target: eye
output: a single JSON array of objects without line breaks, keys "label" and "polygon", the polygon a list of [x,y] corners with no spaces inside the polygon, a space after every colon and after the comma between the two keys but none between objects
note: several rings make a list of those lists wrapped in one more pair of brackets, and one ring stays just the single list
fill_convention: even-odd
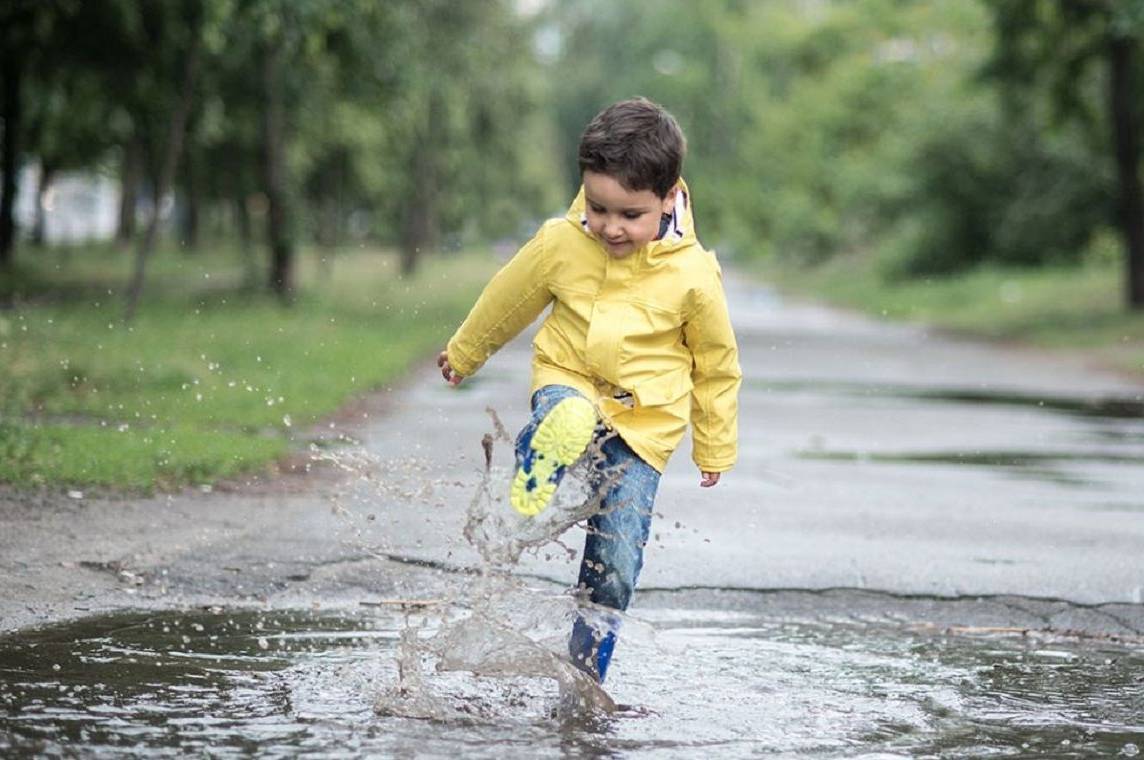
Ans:
[{"label": "eye", "polygon": [[596,204],[589,204],[588,209],[594,213],[599,214],[604,212],[604,208]]},{"label": "eye", "polygon": [[633,220],[637,219],[643,215],[643,212],[629,211],[623,214],[624,218],[629,220]]}]

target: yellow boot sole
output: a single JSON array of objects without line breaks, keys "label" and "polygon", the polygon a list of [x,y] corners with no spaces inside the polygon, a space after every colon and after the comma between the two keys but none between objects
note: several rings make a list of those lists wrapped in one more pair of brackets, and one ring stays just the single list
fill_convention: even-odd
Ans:
[{"label": "yellow boot sole", "polygon": [[517,470],[510,491],[510,503],[519,512],[527,516],[535,516],[547,506],[555,492],[558,483],[551,482],[551,477],[559,468],[570,466],[582,456],[593,436],[597,423],[596,411],[588,400],[579,396],[571,396],[556,404],[537,428],[530,443],[533,453],[531,473],[527,473],[521,468]]}]

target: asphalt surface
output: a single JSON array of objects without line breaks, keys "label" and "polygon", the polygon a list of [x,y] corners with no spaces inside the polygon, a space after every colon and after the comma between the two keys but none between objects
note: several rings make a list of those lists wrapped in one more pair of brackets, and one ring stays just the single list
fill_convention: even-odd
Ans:
[{"label": "asphalt surface", "polygon": [[[942,625],[1013,625],[1141,636],[1144,625],[1144,388],[1123,377],[1033,350],[968,341],[779,298],[770,290],[731,276],[728,293],[743,364],[740,464],[714,489],[701,489],[686,447],[677,452],[662,481],[637,607],[666,599],[695,607],[754,604],[799,614],[901,616]],[[0,631],[126,608],[249,605],[328,607],[443,594],[454,576],[480,564],[462,535],[467,512],[484,479],[483,436],[493,430],[490,407],[512,435],[527,418],[529,330],[458,389],[447,387],[428,361],[395,388],[380,390],[310,435],[349,434],[358,444],[321,449],[342,464],[315,463],[311,473],[140,500],[0,493]],[[576,558],[557,546],[526,554],[517,571],[539,583],[565,588],[575,580]],[[489,494],[504,511],[511,451],[505,442],[495,444]],[[573,551],[583,542],[575,527],[562,540]]]}]

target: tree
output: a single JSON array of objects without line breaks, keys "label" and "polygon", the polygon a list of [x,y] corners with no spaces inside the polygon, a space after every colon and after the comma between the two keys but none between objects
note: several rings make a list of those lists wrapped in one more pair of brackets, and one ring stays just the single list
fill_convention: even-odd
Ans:
[{"label": "tree", "polygon": [[[266,237],[270,254],[269,289],[287,304],[293,299],[296,249],[296,201],[290,156],[295,147],[299,122],[315,103],[327,99],[337,84],[326,77],[331,55],[331,42],[348,27],[358,23],[371,30],[374,13],[363,1],[308,0],[302,3],[283,0],[250,0],[241,5],[232,28],[237,60],[241,72],[256,71],[256,95],[260,148],[259,163],[261,190],[267,201]],[[241,107],[236,104],[232,112],[241,113]]]},{"label": "tree", "polygon": [[263,146],[263,186],[268,201],[267,236],[270,247],[270,289],[284,301],[291,301],[294,289],[293,272],[295,247],[287,205],[288,195],[285,154],[286,146],[283,81],[286,63],[283,56],[282,39],[265,39],[261,52],[261,62]]},{"label": "tree", "polygon": [[4,153],[4,188],[0,208],[0,259],[10,261],[15,235],[12,207],[20,163],[24,156],[34,156],[40,164],[41,174],[37,196],[43,195],[57,171],[94,166],[121,137],[117,116],[136,90],[131,84],[145,66],[141,51],[155,48],[140,40],[140,12],[130,0],[48,0],[19,0],[6,6],[0,18],[0,65],[3,69]]},{"label": "tree", "polygon": [[67,3],[57,1],[15,0],[6,4],[0,14],[0,116],[3,122],[3,136],[0,145],[0,170],[2,177],[0,184],[0,269],[9,269],[12,265],[17,231],[14,216],[15,199],[18,192],[18,177],[23,156],[27,150],[24,142],[27,137],[27,92],[29,80],[43,63],[52,46],[52,38],[57,26],[66,18],[70,10]]},{"label": "tree", "polygon": [[[1111,137],[1110,150],[1116,169],[1117,219],[1125,249],[1125,296],[1130,309],[1144,309],[1144,195],[1140,173],[1142,123],[1137,89],[1144,64],[1139,50],[1144,34],[1144,3],[1139,0],[997,0],[993,6],[997,50],[988,72],[1009,87],[1011,94],[1028,87],[1047,94],[1060,117],[1103,126]],[[1105,94],[1102,104],[1090,95],[1095,74],[1101,74]]]},{"label": "tree", "polygon": [[472,227],[486,234],[506,234],[522,219],[545,210],[548,194],[526,175],[524,155],[539,149],[529,138],[540,99],[530,46],[530,29],[506,0],[476,0],[459,4],[445,0],[417,0],[393,5],[386,28],[397,30],[378,51],[382,101],[377,104],[387,116],[373,160],[382,162],[387,171],[374,198],[390,239],[399,244],[403,276],[414,273],[423,254],[439,247],[444,235]]},{"label": "tree", "polygon": [[14,216],[15,197],[18,191],[18,176],[21,152],[20,135],[23,119],[23,82],[25,74],[25,65],[24,53],[11,38],[18,25],[10,15],[4,22],[6,31],[3,49],[0,53],[0,75],[3,79],[0,95],[0,114],[4,125],[0,170],[4,174],[0,188],[0,267],[6,269],[11,267],[16,230]]},{"label": "tree", "polygon": [[[359,235],[364,221],[379,241],[400,246],[404,273],[413,272],[420,253],[450,241],[515,232],[520,221],[551,209],[546,155],[533,159],[544,128],[537,116],[542,94],[532,65],[531,24],[511,0],[475,0],[461,4],[438,0],[171,0],[13,0],[0,11],[3,73],[4,184],[0,191],[0,238],[14,239],[11,211],[20,156],[35,156],[47,170],[106,166],[109,158],[117,159],[123,188],[118,238],[132,240],[136,197],[147,186],[156,210],[170,197],[209,220],[221,208],[229,209],[244,243],[264,214],[270,290],[288,302],[294,289],[294,260],[299,244],[311,233],[324,245],[335,245],[352,216]],[[129,319],[136,311],[161,225],[153,215],[137,243],[124,312]]]},{"label": "tree", "polygon": [[126,291],[124,320],[130,322],[134,318],[142,292],[147,263],[155,247],[161,215],[162,201],[175,181],[181,156],[187,121],[190,114],[202,54],[204,17],[202,5],[197,0],[186,0],[176,15],[183,23],[178,27],[184,36],[179,51],[179,88],[172,96],[161,167],[154,187],[153,212],[144,235],[138,244],[131,278]]}]

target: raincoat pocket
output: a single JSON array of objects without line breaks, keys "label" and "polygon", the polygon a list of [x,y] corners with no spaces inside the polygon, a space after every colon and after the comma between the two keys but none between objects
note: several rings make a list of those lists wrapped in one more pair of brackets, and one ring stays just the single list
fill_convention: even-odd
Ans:
[{"label": "raincoat pocket", "polygon": [[676,402],[688,395],[691,392],[693,385],[689,366],[660,374],[636,384],[631,390],[639,406],[646,407],[666,406]]}]

